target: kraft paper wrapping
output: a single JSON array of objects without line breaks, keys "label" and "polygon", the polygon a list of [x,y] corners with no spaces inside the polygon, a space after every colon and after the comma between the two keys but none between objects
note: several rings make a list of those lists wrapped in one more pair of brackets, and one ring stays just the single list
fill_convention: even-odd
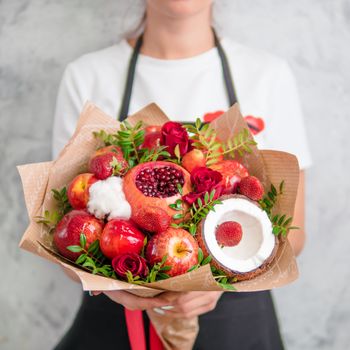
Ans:
[{"label": "kraft paper wrapping", "polygon": [[[186,274],[142,286],[131,284],[97,275],[93,275],[59,255],[52,243],[52,237],[43,225],[35,222],[35,216],[40,215],[46,210],[52,210],[55,204],[50,189],[64,187],[78,174],[86,171],[87,162],[91,153],[102,144],[94,138],[92,132],[103,129],[108,132],[115,131],[119,129],[119,122],[108,116],[93,104],[88,102],[84,107],[79,119],[75,133],[54,162],[49,162],[23,165],[18,167],[22,182],[26,206],[30,222],[20,242],[20,247],[51,261],[60,264],[63,268],[75,273],[81,281],[83,289],[92,291],[123,290],[144,297],[152,297],[164,291],[217,291],[222,290],[213,279],[209,264]],[[299,177],[299,167],[296,157],[285,152],[261,150],[254,146],[251,154],[246,153],[240,160],[248,169],[250,174],[257,176],[262,182],[265,189],[269,189],[271,183],[278,185],[283,179],[285,182],[285,190],[274,211],[293,216]],[[280,242],[276,256],[266,272],[251,280],[233,284],[238,292],[266,290],[282,286],[292,282],[297,278],[298,274],[297,264],[290,245],[286,238]],[[191,349],[193,345],[198,332],[198,319],[180,320],[173,320],[164,315],[160,315],[150,311],[149,316],[166,349]],[[225,140],[230,136],[234,135],[247,126],[237,104],[211,123],[221,140]],[[156,104],[151,104],[128,118],[129,123],[133,125],[139,120],[143,120],[147,125],[161,125],[169,119]]]}]

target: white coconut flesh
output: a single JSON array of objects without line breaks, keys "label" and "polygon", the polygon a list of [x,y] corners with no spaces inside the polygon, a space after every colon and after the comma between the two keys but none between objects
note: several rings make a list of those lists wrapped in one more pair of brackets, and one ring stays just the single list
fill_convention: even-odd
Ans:
[{"label": "white coconut flesh", "polygon": [[[265,211],[248,199],[234,197],[222,200],[222,204],[215,205],[215,211],[210,211],[205,220],[202,233],[206,245],[209,252],[218,263],[229,270],[243,273],[252,271],[261,266],[270,256],[274,249],[275,243],[275,237],[272,231],[272,224]],[[216,228],[222,223],[228,221],[236,221],[242,226],[242,239],[236,246],[230,247],[221,247],[216,240]]]}]

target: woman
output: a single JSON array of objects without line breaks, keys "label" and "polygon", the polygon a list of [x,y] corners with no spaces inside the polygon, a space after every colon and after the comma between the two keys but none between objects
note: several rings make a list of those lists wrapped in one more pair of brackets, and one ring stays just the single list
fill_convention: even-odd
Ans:
[{"label": "woman", "polygon": [[[85,101],[90,100],[112,116],[122,118],[135,112],[150,102],[156,102],[173,120],[191,121],[198,116],[208,121],[228,108],[237,99],[261,148],[278,149],[288,151],[297,155],[302,168],[307,167],[310,162],[295,82],[287,64],[280,59],[259,51],[251,49],[226,39],[217,40],[211,27],[212,0],[147,0],[144,28],[142,40],[135,38],[124,40],[109,48],[83,56],[69,65],[66,70],[59,91],[54,128],[53,150],[55,157],[73,133],[78,116]],[[129,345],[122,305],[130,309],[156,310],[176,318],[199,316],[200,330],[194,349],[282,349],[282,343],[270,293],[266,292],[236,294],[213,292],[166,293],[151,299],[140,298],[123,291],[112,291],[93,297],[85,295],[79,312],[71,328],[56,349],[92,349],[98,347],[112,346],[119,349],[128,349]],[[304,177],[302,171],[294,223],[302,229],[291,233],[289,238],[296,255],[301,252],[304,242]],[[231,70],[235,88],[231,89],[229,69]],[[125,89],[128,68],[130,85]],[[134,64],[128,65],[134,52]],[[134,77],[131,71],[136,67]]]}]

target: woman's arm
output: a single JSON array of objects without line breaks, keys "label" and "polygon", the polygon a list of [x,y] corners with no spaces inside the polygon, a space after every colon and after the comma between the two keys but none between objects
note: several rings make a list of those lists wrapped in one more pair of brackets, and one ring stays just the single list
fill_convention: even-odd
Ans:
[{"label": "woman's arm", "polygon": [[293,249],[296,256],[300,254],[303,249],[305,242],[305,183],[305,175],[304,171],[300,171],[300,178],[295,207],[294,217],[293,222],[293,226],[296,226],[300,228],[299,230],[291,230],[288,235],[288,239]]}]

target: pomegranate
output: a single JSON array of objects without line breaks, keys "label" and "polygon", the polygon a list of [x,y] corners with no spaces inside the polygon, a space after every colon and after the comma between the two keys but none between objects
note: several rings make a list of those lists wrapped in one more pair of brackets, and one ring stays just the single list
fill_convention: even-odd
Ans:
[{"label": "pomegranate", "polygon": [[[130,203],[132,211],[131,219],[140,227],[150,232],[157,232],[165,230],[173,222],[178,222],[178,220],[173,219],[172,216],[180,212],[169,207],[169,204],[173,204],[177,200],[182,198],[177,188],[179,183],[182,187],[183,196],[191,191],[190,175],[185,169],[178,165],[173,163],[161,161],[149,162],[140,164],[130,170],[126,175],[124,179],[123,189],[126,199]],[[154,222],[160,222],[161,224],[155,226]]]}]

